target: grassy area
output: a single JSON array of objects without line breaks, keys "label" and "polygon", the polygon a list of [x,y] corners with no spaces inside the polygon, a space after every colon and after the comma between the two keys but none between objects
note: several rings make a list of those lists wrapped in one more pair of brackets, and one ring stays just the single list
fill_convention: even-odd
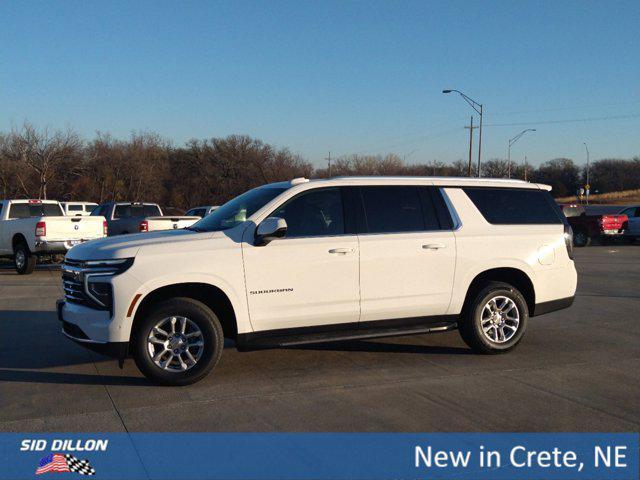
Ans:
[{"label": "grassy area", "polygon": [[[640,189],[630,190],[622,191],[591,195],[589,197],[589,202],[596,204],[608,204],[617,205],[636,204],[640,204]],[[572,203],[577,201],[576,195],[569,197],[564,197],[555,199],[560,203]]]}]

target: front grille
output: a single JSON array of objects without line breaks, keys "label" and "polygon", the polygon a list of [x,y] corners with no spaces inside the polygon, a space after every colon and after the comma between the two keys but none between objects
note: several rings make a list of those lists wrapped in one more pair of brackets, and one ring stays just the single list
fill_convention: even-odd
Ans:
[{"label": "front grille", "polygon": [[65,261],[62,268],[62,278],[66,301],[92,307],[93,303],[85,293],[82,277],[64,269],[65,266],[69,265],[68,261]]},{"label": "front grille", "polygon": [[70,259],[69,258],[65,258],[64,263],[64,265],[76,267],[82,267],[83,265],[83,261]]}]

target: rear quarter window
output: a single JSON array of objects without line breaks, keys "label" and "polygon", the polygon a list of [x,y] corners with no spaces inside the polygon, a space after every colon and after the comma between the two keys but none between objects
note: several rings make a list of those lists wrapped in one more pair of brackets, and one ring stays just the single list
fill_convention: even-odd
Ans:
[{"label": "rear quarter window", "polygon": [[562,224],[563,222],[559,215],[559,210],[550,194],[543,190],[508,188],[477,188],[469,187],[463,189],[464,191],[487,221],[492,224],[505,225],[550,224]]}]

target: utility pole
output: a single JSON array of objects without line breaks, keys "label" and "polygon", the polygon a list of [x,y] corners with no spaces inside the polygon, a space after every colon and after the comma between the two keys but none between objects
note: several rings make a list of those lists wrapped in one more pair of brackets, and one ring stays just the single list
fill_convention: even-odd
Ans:
[{"label": "utility pole", "polygon": [[527,161],[527,157],[525,154],[524,161],[524,180],[526,183],[527,179],[528,165]]},{"label": "utility pole", "polygon": [[468,129],[469,129],[470,133],[469,142],[469,153],[468,172],[468,176],[472,178],[472,150],[473,134],[473,130],[479,127],[474,127],[473,122],[473,116],[471,116],[470,123],[470,125],[463,128]]},{"label": "utility pole", "polygon": [[482,177],[481,176],[481,156],[482,136],[483,114],[483,105],[481,104],[479,105],[480,111],[479,113],[480,117],[479,133],[478,150],[478,178]]},{"label": "utility pole", "polygon": [[329,156],[324,159],[328,161],[328,178],[331,178],[331,152],[329,151],[328,155]]},{"label": "utility pole", "polygon": [[589,168],[590,170],[589,161],[589,151],[586,142],[583,142],[584,146],[585,146],[587,158],[586,159],[586,186],[585,184],[586,202],[588,206],[589,204],[589,196],[590,190],[589,173],[590,175]]}]

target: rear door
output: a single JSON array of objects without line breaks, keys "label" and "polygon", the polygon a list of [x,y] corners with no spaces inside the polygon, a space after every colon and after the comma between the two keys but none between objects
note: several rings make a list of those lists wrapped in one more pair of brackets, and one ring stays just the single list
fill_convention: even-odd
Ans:
[{"label": "rear door", "polygon": [[365,223],[359,236],[360,256],[361,322],[417,317],[439,316],[447,313],[451,297],[455,263],[456,247],[450,219],[439,190],[428,186],[367,186],[359,188]]}]

